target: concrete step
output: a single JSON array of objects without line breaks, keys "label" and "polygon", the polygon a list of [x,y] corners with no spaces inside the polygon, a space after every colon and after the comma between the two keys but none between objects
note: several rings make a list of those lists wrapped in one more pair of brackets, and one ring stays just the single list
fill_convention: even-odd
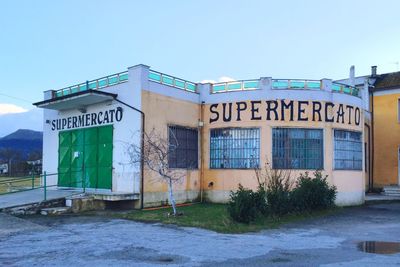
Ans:
[{"label": "concrete step", "polygon": [[43,215],[59,215],[67,213],[70,213],[72,211],[71,207],[55,207],[51,208],[47,208],[41,209],[40,214]]},{"label": "concrete step", "polygon": [[39,214],[42,209],[54,207],[58,207],[63,206],[65,202],[65,198],[58,198],[60,199],[55,199],[33,203],[18,205],[1,209],[0,208],[0,212],[4,212],[13,215],[28,215]]},{"label": "concrete step", "polygon": [[65,206],[66,206],[71,209],[72,213],[77,213],[87,211],[100,210],[104,210],[105,208],[105,202],[100,200],[96,200],[93,196],[84,194],[79,194],[65,199]]},{"label": "concrete step", "polygon": [[400,190],[400,186],[385,186],[384,189],[391,190]]},{"label": "concrete step", "polygon": [[400,197],[400,194],[395,194],[394,194],[387,193],[383,195],[387,196]]},{"label": "concrete step", "polygon": [[365,195],[365,204],[372,204],[385,203],[389,203],[395,201],[400,201],[400,196],[394,196],[382,194],[374,193],[369,193]]},{"label": "concrete step", "polygon": [[103,191],[93,191],[66,197],[65,202],[65,206],[70,207],[73,213],[77,213],[86,211],[90,211],[110,209],[130,209],[134,208],[140,195],[137,193],[108,192]]},{"label": "concrete step", "polygon": [[388,187],[384,187],[383,190],[384,195],[393,196],[400,196],[400,186],[386,186]]},{"label": "concrete step", "polygon": [[384,191],[387,192],[400,192],[400,189],[394,188],[385,188]]},{"label": "concrete step", "polygon": [[12,215],[17,215],[15,216],[22,215],[30,215],[37,214],[37,210],[34,209],[34,204],[32,205],[26,205],[10,208],[6,210],[6,212]]},{"label": "concrete step", "polygon": [[400,193],[394,192],[385,192],[384,195],[393,196],[400,196]]},{"label": "concrete step", "polygon": [[400,192],[400,190],[398,189],[384,189],[384,192],[396,192],[394,193],[399,192]]}]

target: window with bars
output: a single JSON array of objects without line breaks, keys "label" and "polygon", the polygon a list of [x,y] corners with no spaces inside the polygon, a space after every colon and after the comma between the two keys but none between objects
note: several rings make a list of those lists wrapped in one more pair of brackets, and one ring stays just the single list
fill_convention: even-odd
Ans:
[{"label": "window with bars", "polygon": [[338,170],[362,170],[362,147],[361,132],[348,131],[344,130],[334,130],[334,168]]},{"label": "window with bars", "polygon": [[273,128],[273,168],[278,169],[323,169],[323,131],[320,129],[287,128],[286,128]]},{"label": "window with bars", "polygon": [[169,126],[169,145],[168,164],[170,168],[198,169],[198,129],[189,128],[178,126]]},{"label": "window with bars", "polygon": [[223,128],[219,129],[211,129],[210,134],[210,168],[215,169],[246,169],[259,167],[260,153],[260,129],[256,128]]}]

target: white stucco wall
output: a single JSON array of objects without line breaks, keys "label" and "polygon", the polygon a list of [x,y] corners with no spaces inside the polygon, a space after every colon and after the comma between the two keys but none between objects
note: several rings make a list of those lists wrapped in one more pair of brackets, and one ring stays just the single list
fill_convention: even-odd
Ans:
[{"label": "white stucco wall", "polygon": [[[130,159],[127,153],[127,146],[133,144],[140,145],[141,118],[141,114],[125,105],[114,100],[86,106],[86,114],[102,112],[119,107],[123,109],[123,118],[120,122],[115,121],[111,123],[99,125],[94,125],[79,128],[79,129],[113,124],[113,153],[112,192],[119,192],[140,193],[140,166],[130,164]],[[77,109],[64,110],[60,111],[45,109],[44,114],[43,137],[43,169],[47,174],[47,185],[57,185],[58,176],[53,174],[57,174],[58,170],[58,154],[59,132],[57,129],[53,130],[51,123],[45,123],[48,121],[82,115],[83,113]],[[129,69],[129,80],[127,82],[101,89],[102,91],[119,95],[118,99],[138,109],[141,109],[141,75],[140,68],[133,67]],[[74,130],[72,129],[63,129],[66,130]]]}]

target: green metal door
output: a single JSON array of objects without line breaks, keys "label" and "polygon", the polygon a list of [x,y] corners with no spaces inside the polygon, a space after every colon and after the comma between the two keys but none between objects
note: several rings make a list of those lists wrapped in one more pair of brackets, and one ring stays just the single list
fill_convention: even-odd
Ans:
[{"label": "green metal door", "polygon": [[77,130],[71,131],[71,143],[72,147],[71,156],[71,176],[70,187],[74,187],[79,188],[83,187],[84,178],[83,174],[84,166],[83,154],[84,142],[84,129],[81,129]]},{"label": "green metal door", "polygon": [[70,187],[71,173],[71,153],[72,149],[71,140],[71,131],[67,131],[65,132],[60,132],[59,135],[59,153],[58,176],[58,186],[66,187]]},{"label": "green metal door", "polygon": [[87,188],[92,188],[111,189],[112,183],[112,164],[113,142],[113,125],[108,126],[97,127],[60,132],[59,135],[59,176],[58,185],[64,187]]},{"label": "green metal door", "polygon": [[84,155],[85,171],[84,176],[85,174],[85,187],[90,188],[97,188],[97,169],[98,153],[97,148],[98,138],[97,134],[98,130],[97,128],[89,128],[84,130]]},{"label": "green metal door", "polygon": [[113,126],[104,126],[98,128],[98,173],[97,188],[102,188],[111,189],[112,166],[113,136]]}]

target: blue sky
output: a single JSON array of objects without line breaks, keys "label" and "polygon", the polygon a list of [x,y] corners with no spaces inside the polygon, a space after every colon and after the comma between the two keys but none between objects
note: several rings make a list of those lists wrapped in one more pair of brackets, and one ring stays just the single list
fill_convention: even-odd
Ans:
[{"label": "blue sky", "polygon": [[371,65],[378,65],[378,73],[398,71],[398,66],[394,63],[400,61],[400,1],[337,1],[232,1],[117,1],[28,1],[6,0],[1,2],[0,31],[0,104],[10,104],[18,106],[25,110],[32,109],[31,102],[40,101],[44,90],[55,89],[125,70],[129,66],[141,63],[149,65],[156,70],[197,82],[206,79],[217,80],[222,76],[244,79],[268,76],[279,78],[308,78],[313,79],[328,78],[337,79],[347,77],[350,65],[356,65],[356,75],[369,74]]}]

